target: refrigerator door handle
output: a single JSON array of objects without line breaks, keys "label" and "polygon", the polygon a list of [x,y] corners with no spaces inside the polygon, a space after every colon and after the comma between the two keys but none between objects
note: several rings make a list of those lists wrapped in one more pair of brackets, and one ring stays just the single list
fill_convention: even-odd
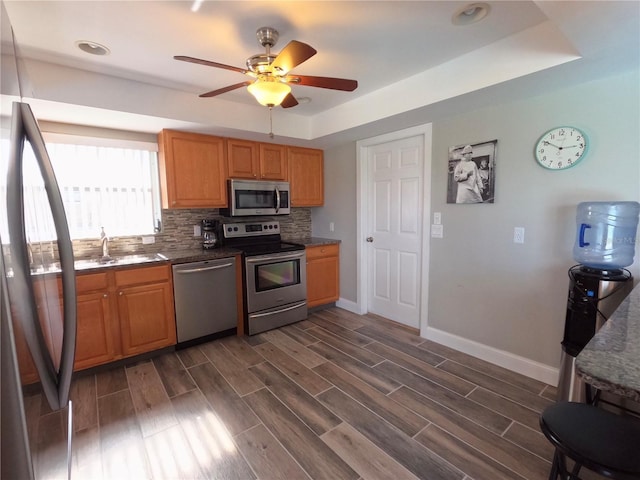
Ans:
[{"label": "refrigerator door handle", "polygon": [[[9,205],[14,206],[8,211],[8,216],[14,283],[20,297],[26,300],[19,310],[26,340],[38,371],[44,392],[52,409],[57,410],[64,407],[68,402],[74,364],[77,321],[75,272],[72,246],[64,207],[56,178],[38,125],[28,104],[15,101],[13,105],[14,111],[11,135],[11,150],[9,162],[7,195]],[[25,138],[29,140],[35,155],[43,179],[55,226],[62,273],[63,301],[63,328],[62,351],[59,372],[56,372],[52,359],[45,344],[35,305],[35,294],[31,279],[24,220],[23,178],[22,171],[24,142]]]}]

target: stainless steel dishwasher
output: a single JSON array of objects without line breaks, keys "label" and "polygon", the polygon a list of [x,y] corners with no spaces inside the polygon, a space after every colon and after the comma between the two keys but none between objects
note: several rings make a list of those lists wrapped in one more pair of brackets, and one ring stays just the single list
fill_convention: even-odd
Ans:
[{"label": "stainless steel dishwasher", "polygon": [[227,258],[173,265],[174,296],[176,317],[177,339],[178,345],[186,342],[195,343],[222,332],[231,333],[237,326],[236,257]]}]

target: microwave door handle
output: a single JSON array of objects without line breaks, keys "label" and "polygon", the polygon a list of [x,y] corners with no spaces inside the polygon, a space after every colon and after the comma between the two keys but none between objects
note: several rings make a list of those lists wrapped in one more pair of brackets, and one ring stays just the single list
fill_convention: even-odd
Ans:
[{"label": "microwave door handle", "polygon": [[275,211],[277,214],[279,210],[281,205],[281,201],[280,192],[277,186],[275,188],[275,197],[276,203],[275,207]]}]

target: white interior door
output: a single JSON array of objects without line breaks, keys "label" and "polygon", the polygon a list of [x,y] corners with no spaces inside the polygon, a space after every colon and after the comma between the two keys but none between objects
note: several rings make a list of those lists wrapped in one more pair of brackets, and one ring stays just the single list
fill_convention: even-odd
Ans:
[{"label": "white interior door", "polygon": [[424,160],[424,135],[419,135],[369,146],[367,150],[366,163],[368,183],[367,190],[367,224],[365,251],[368,265],[367,306],[368,311],[416,328],[420,326],[421,273],[422,261],[423,176]]}]

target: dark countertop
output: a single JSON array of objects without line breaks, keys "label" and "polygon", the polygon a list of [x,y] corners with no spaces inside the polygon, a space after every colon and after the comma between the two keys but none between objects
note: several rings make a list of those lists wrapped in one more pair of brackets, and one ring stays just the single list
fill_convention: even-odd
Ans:
[{"label": "dark countertop", "polygon": [[231,257],[242,253],[239,249],[227,247],[218,248],[207,250],[201,248],[166,251],[162,252],[162,255],[166,257],[172,264],[203,261]]},{"label": "dark countertop", "polygon": [[[75,264],[75,271],[86,273],[106,269],[136,265],[147,265],[153,263],[168,262],[176,264],[209,260],[231,257],[243,253],[238,248],[224,247],[207,250],[201,248],[172,250],[167,250],[157,254],[141,255],[127,255],[114,257],[112,261],[103,264],[94,259],[76,259]],[[283,241],[300,244],[306,247],[341,243],[341,240],[318,237],[286,237]],[[36,274],[56,274],[60,272],[59,263],[55,263],[47,266],[36,266],[31,271]]]},{"label": "dark countertop", "polygon": [[311,246],[326,245],[333,244],[337,244],[341,243],[341,240],[324,238],[320,237],[287,237],[282,239],[287,242],[300,244],[306,246],[304,247]]},{"label": "dark countertop", "polygon": [[582,376],[585,381],[599,389],[607,391],[630,398],[636,401],[640,401],[640,283],[630,293],[576,358],[576,366],[578,374]]}]

